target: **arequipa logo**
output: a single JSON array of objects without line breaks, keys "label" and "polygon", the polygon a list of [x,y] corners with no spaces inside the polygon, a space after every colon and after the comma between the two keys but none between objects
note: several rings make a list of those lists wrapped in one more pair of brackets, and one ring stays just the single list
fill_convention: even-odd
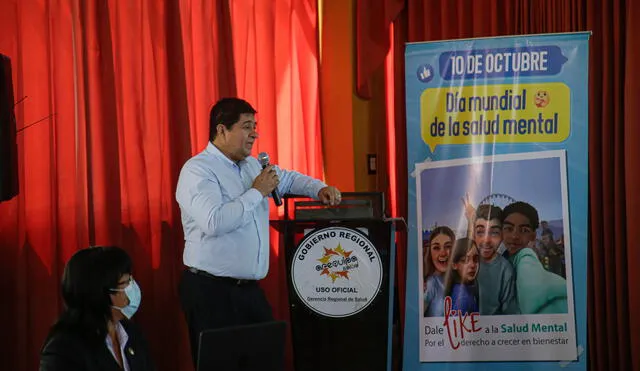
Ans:
[{"label": "arequipa logo", "polygon": [[295,253],[291,270],[293,286],[300,299],[312,310],[319,314],[330,317],[345,317],[353,315],[363,310],[374,300],[380,289],[382,281],[382,263],[377,250],[368,238],[360,231],[353,229],[341,227],[329,227],[311,232],[300,242]]}]

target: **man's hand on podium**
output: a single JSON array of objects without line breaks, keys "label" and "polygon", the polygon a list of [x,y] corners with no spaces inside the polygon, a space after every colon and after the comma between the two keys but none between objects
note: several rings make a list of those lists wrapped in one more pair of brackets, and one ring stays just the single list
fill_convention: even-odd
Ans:
[{"label": "man's hand on podium", "polygon": [[341,200],[341,193],[336,187],[328,186],[321,189],[318,193],[318,199],[325,204],[334,206],[340,204]]}]

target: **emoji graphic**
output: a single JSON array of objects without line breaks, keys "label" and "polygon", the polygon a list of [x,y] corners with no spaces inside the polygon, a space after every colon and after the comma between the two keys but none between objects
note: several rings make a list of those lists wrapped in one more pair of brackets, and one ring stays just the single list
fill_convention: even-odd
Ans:
[{"label": "emoji graphic", "polygon": [[540,108],[544,108],[545,107],[549,104],[550,100],[550,96],[548,92],[544,90],[539,90],[536,94],[534,99],[536,107]]}]

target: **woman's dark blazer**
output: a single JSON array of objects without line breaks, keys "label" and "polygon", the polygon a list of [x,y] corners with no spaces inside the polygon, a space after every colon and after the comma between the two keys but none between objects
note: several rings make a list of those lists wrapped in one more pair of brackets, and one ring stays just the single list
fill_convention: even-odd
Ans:
[{"label": "woman's dark blazer", "polygon": [[[104,342],[97,346],[91,346],[78,335],[67,331],[57,331],[50,335],[41,352],[39,371],[122,371],[112,354]],[[155,371],[150,355],[147,343],[140,329],[132,322],[123,319],[121,323],[129,337],[124,349],[128,364],[131,371]]]}]

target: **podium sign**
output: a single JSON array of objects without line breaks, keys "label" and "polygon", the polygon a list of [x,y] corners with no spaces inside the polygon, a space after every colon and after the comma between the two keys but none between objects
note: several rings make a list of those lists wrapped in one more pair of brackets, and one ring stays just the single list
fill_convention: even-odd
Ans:
[{"label": "podium sign", "polygon": [[365,234],[355,229],[330,226],[318,229],[306,235],[297,248],[291,263],[291,277],[292,285],[299,300],[316,313],[324,316],[338,318],[351,316],[364,310],[373,302],[380,290],[382,282],[382,263],[378,251]]},{"label": "podium sign", "polygon": [[[286,205],[302,206],[305,210],[295,213],[296,218],[271,222],[281,234],[281,251],[285,254],[289,292],[292,337],[295,369],[307,371],[334,369],[391,370],[391,343],[393,288],[395,253],[392,242],[394,227],[392,222],[375,217],[376,212],[363,214],[362,210],[351,212],[349,208],[372,207],[360,198],[369,196],[380,197],[380,194],[343,194],[343,206],[335,208],[323,206],[313,201],[300,201],[301,198],[285,198]],[[317,208],[317,214],[308,209],[310,205]],[[364,214],[372,217],[362,218]]]}]

